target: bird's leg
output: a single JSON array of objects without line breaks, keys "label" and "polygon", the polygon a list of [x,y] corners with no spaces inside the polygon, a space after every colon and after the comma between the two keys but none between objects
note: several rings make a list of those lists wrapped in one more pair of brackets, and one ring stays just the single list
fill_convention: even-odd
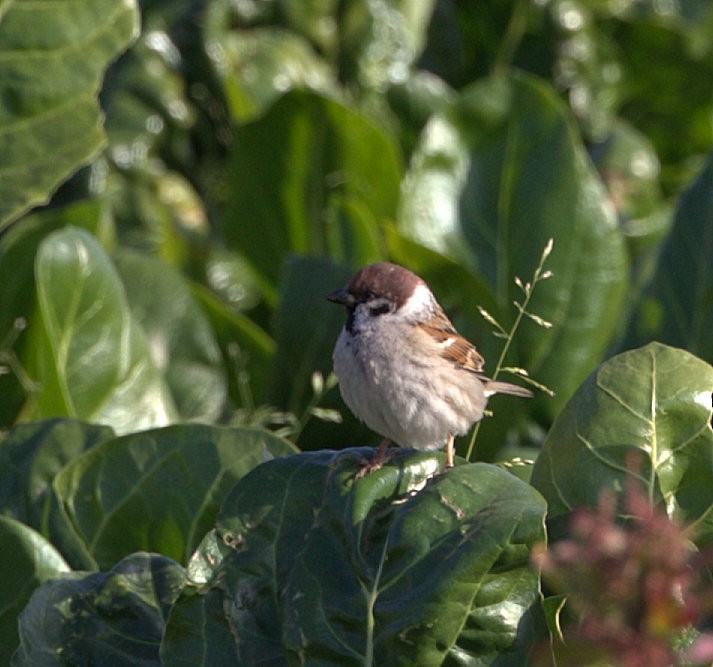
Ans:
[{"label": "bird's leg", "polygon": [[372,459],[369,461],[364,460],[362,466],[357,472],[356,479],[359,479],[369,473],[379,469],[394,456],[395,452],[389,452],[387,448],[391,441],[389,438],[384,438],[380,443]]},{"label": "bird's leg", "polygon": [[446,445],[445,452],[445,468],[448,469],[454,467],[454,436],[451,434],[449,434]]}]

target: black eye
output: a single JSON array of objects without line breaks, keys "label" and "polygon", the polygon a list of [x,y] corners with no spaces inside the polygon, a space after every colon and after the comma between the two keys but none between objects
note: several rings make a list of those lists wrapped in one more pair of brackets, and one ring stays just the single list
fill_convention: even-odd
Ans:
[{"label": "black eye", "polygon": [[370,314],[374,316],[377,316],[391,311],[391,303],[387,299],[381,298],[375,298],[370,300],[367,304]]}]

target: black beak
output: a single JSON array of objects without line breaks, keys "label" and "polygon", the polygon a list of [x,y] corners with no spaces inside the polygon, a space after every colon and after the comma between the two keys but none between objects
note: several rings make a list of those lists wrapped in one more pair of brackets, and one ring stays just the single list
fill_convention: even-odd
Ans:
[{"label": "black beak", "polygon": [[348,307],[354,305],[354,298],[352,294],[345,288],[341,288],[334,291],[327,295],[326,298],[328,300]]}]

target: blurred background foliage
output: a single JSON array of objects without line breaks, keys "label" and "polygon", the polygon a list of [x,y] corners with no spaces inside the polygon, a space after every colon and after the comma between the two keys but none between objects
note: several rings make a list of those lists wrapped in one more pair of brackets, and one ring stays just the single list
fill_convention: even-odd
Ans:
[{"label": "blurred background foliage", "polygon": [[[705,0],[539,0],[535,1],[381,0],[147,0],[141,3],[141,28],[133,45],[101,75],[133,28],[117,2],[98,25],[58,3],[42,18],[12,5],[0,22],[0,57],[4,170],[0,223],[0,428],[56,413],[109,424],[121,433],[182,420],[269,426],[309,449],[375,442],[376,438],[349,416],[327,376],[343,314],[322,298],[364,263],[388,257],[425,277],[461,332],[475,341],[493,366],[502,344],[476,310],[481,305],[507,327],[514,319],[515,276],[529,280],[549,237],[555,246],[547,266],[555,275],[535,292],[530,309],[554,325],[550,331],[526,321],[505,364],[524,368],[556,392],[529,402],[499,398],[492,409],[509,417],[486,420],[476,450],[479,459],[498,460],[540,444],[563,404],[602,358],[654,339],[682,347],[713,363],[713,46],[713,7]],[[57,111],[52,132],[44,133],[37,109]],[[41,80],[37,87],[12,87],[19,73]],[[38,64],[28,53],[40,47],[58,55]],[[99,91],[105,136],[93,96]],[[332,408],[341,411],[345,424],[334,424]],[[29,19],[44,30],[23,30]],[[101,0],[89,5],[102,17]]]}]

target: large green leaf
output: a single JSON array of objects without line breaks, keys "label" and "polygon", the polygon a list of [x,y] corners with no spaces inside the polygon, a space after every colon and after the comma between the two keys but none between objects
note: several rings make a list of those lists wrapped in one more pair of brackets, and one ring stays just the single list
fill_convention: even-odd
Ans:
[{"label": "large green leaf", "polygon": [[165,378],[175,403],[182,418],[212,422],[219,417],[226,401],[227,387],[226,376],[216,338],[206,317],[196,301],[186,281],[179,272],[157,259],[136,253],[122,252],[116,258],[117,268],[125,286],[130,310],[145,331],[149,349],[154,362]]},{"label": "large green leaf", "polygon": [[137,33],[138,13],[134,0],[87,0],[83,1],[64,0],[56,2],[5,2],[0,27],[0,106],[0,153],[2,160],[0,186],[0,229],[28,208],[47,200],[54,188],[80,165],[90,160],[105,143],[97,95],[103,73],[109,62],[120,53]]},{"label": "large green leaf", "polygon": [[240,481],[225,502],[218,519],[218,533],[237,550],[223,561],[219,578],[237,604],[230,608],[231,624],[237,636],[241,664],[282,665],[286,662],[332,665],[458,665],[525,664],[516,639],[524,613],[537,599],[537,576],[529,566],[529,547],[543,538],[544,502],[533,489],[503,470],[487,464],[467,464],[433,477],[443,462],[442,454],[401,452],[384,468],[355,481],[354,476],[365,450],[305,453],[265,464]]},{"label": "large green leaf", "polygon": [[652,501],[661,503],[670,515],[686,522],[695,522],[700,540],[708,540],[713,533],[713,504],[710,491],[713,486],[713,432],[711,428],[713,377],[713,368],[690,353],[653,342],[645,347],[615,356],[600,366],[577,391],[560,414],[549,433],[543,449],[534,466],[531,482],[548,500],[548,517],[554,519],[578,507],[595,507],[602,489],[622,488],[625,475],[636,475]]},{"label": "large green leaf", "polygon": [[49,578],[69,570],[68,566],[50,543],[32,529],[8,517],[0,517],[0,542],[3,546],[0,552],[0,664],[9,664],[10,659],[19,642],[17,616],[27,603],[36,586]]},{"label": "large green leaf", "polygon": [[[233,667],[238,664],[236,643],[225,615],[225,600],[219,589],[211,589],[204,593],[199,593],[196,589],[187,587],[172,608],[167,622],[160,653],[162,667]],[[250,663],[254,667],[259,663]]]},{"label": "large green leaf", "polygon": [[72,573],[45,583],[35,593],[20,617],[19,628],[21,643],[11,662],[14,667],[45,665],[104,665],[154,667],[159,665],[159,648],[168,611],[185,584],[185,573],[180,565],[159,554],[135,553],[124,559],[106,573]]},{"label": "large green leaf", "polygon": [[289,443],[264,431],[199,425],[178,425],[125,436],[98,445],[64,468],[55,480],[54,489],[60,517],[66,517],[82,541],[87,551],[100,567],[107,567],[132,551],[145,550],[159,552],[184,563],[212,525],[223,497],[237,480],[263,461],[295,452]]},{"label": "large green leaf", "polygon": [[229,206],[224,225],[225,234],[233,249],[244,254],[273,286],[277,283],[283,259],[290,252],[327,254],[355,265],[378,256],[378,244],[374,224],[395,215],[401,169],[399,150],[393,138],[363,115],[331,99],[312,93],[293,91],[283,96],[261,119],[236,127],[230,164]]},{"label": "large green leaf", "polygon": [[83,423],[73,419],[55,418],[36,422],[19,424],[10,430],[0,446],[0,513],[10,516],[44,533],[48,499],[52,483],[57,473],[68,463],[90,448],[115,437],[111,427]]},{"label": "large green leaf", "polygon": [[[713,151],[705,167],[695,181],[679,200],[673,226],[663,247],[650,293],[644,301],[638,324],[642,336],[649,337],[653,335],[663,342],[684,348],[708,361],[713,363],[713,244]],[[651,314],[653,309],[652,321],[646,322],[647,313]]]},{"label": "large green leaf", "polygon": [[168,423],[176,416],[176,410],[163,378],[152,360],[144,333],[130,312],[123,286],[115,268],[97,241],[87,232],[74,228],[68,228],[49,235],[40,245],[35,262],[35,275],[40,321],[35,321],[30,367],[41,387],[28,406],[25,417],[68,415],[94,422],[108,423],[120,433]]},{"label": "large green leaf", "polygon": [[422,243],[456,259],[486,277],[502,310],[515,314],[511,302],[523,296],[513,282],[515,276],[528,281],[548,239],[554,238],[554,250],[546,266],[555,273],[552,280],[536,288],[530,310],[555,324],[548,332],[528,320],[517,334],[516,345],[519,355],[513,361],[557,392],[556,399],[543,399],[539,407],[552,417],[596,363],[617,327],[628,271],[624,240],[602,185],[589,162],[567,112],[553,90],[544,83],[522,73],[483,80],[463,90],[459,98],[445,112],[435,115],[425,128],[404,183],[399,218],[400,229]]},{"label": "large green leaf", "polygon": [[34,267],[37,250],[43,238],[52,231],[69,224],[88,229],[98,236],[104,234],[110,220],[98,202],[83,200],[65,207],[49,209],[24,216],[20,225],[15,225],[0,236],[0,368],[0,392],[3,399],[0,403],[0,425],[9,426],[13,424],[26,398],[34,389],[32,378],[26,376],[23,351],[27,340],[27,324],[33,320],[36,310],[36,292]]}]

